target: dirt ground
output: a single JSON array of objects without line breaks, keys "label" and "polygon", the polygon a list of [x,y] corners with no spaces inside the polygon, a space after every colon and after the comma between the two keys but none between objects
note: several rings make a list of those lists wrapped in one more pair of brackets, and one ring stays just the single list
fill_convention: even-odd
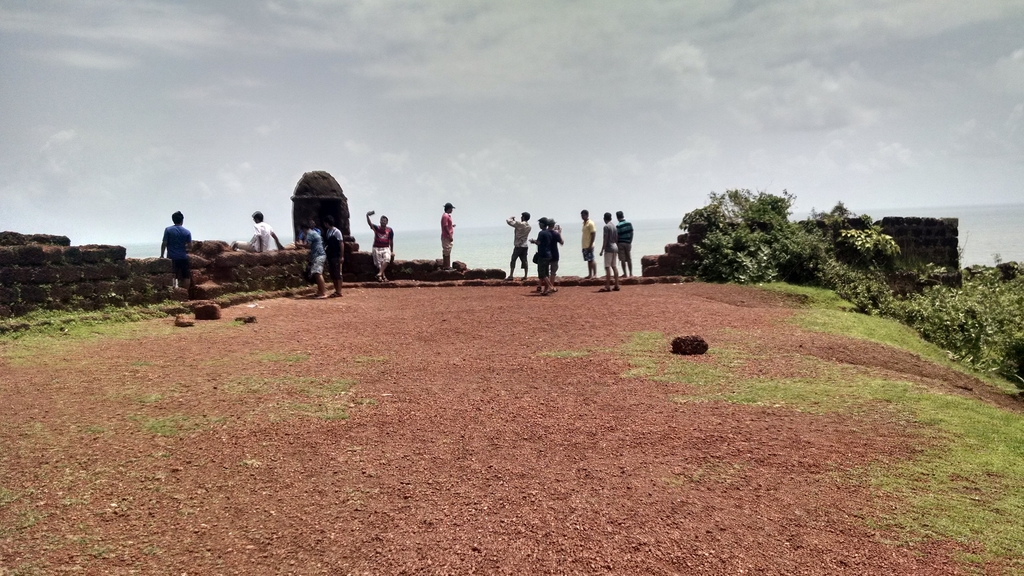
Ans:
[{"label": "dirt ground", "polygon": [[[696,385],[630,376],[630,358],[623,350],[636,332],[704,336],[714,351],[723,347],[751,351],[740,370],[753,375],[786,375],[800,357],[861,365],[880,374],[997,401],[1000,395],[958,373],[884,346],[801,331],[785,319],[793,313],[780,296],[740,287],[664,283],[599,294],[593,287],[565,288],[546,298],[520,286],[349,290],[341,300],[278,299],[225,309],[225,319],[180,329],[161,319],[130,327],[127,337],[55,343],[26,361],[8,344],[0,372],[0,573],[177,574],[957,574],[957,544],[940,541],[898,543],[900,536],[869,526],[890,504],[844,478],[844,471],[911,457],[921,440],[907,424],[885,414],[810,414],[783,407],[672,401],[697,392]],[[252,314],[255,324],[234,323],[232,317]]]}]

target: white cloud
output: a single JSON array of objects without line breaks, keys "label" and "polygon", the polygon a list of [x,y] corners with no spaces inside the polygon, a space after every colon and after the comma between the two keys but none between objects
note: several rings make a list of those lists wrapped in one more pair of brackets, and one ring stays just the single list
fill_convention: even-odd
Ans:
[{"label": "white cloud", "polygon": [[1006,124],[1007,129],[1012,135],[1018,129],[1024,116],[1024,102],[1017,104],[1007,119]]},{"label": "white cloud", "polygon": [[278,130],[281,126],[280,122],[276,120],[266,124],[262,124],[258,126],[253,131],[262,136],[267,136],[273,133]]},{"label": "white cloud", "polygon": [[29,56],[48,63],[85,69],[114,71],[127,69],[137,65],[137,60],[132,57],[88,50],[59,50],[55,51],[27,52]]},{"label": "white cloud", "polygon": [[880,113],[862,101],[871,82],[864,77],[856,65],[834,73],[820,68],[805,60],[767,71],[764,84],[746,91],[735,105],[735,114],[743,124],[756,129],[809,130],[835,130],[853,126],[865,126],[874,122]]},{"label": "white cloud", "polygon": [[1014,94],[1024,94],[1024,47],[1015,51],[1008,56],[999,59],[993,67],[991,71],[988,72],[998,88]]}]

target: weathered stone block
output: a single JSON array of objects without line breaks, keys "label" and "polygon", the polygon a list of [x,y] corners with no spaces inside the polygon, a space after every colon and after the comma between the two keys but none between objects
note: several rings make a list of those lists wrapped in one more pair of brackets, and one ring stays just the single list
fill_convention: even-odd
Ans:
[{"label": "weathered stone block", "polygon": [[50,299],[56,301],[63,303],[69,302],[71,300],[75,297],[75,291],[73,286],[67,285],[57,285],[55,286],[50,286]]},{"label": "weathered stone block", "polygon": [[88,263],[113,262],[119,262],[125,260],[126,252],[125,248],[120,246],[102,245],[84,245],[80,247],[83,262]]},{"label": "weathered stone block", "polygon": [[696,258],[696,254],[695,247],[690,244],[670,244],[666,246],[666,253],[681,256],[686,259],[692,259]]},{"label": "weathered stone block", "polygon": [[13,248],[15,255],[15,264],[23,266],[38,266],[45,263],[45,253],[42,245],[26,245]]},{"label": "weathered stone block", "polygon": [[659,266],[667,270],[676,270],[681,268],[685,259],[681,256],[673,254],[664,254],[659,256],[657,261]]},{"label": "weathered stone block", "polygon": [[222,253],[231,251],[230,245],[225,242],[217,240],[208,240],[206,241],[194,241],[191,248],[190,253],[194,254],[198,254],[206,258],[214,258]]},{"label": "weathered stone block", "polygon": [[647,267],[654,266],[658,265],[658,259],[659,255],[646,255],[641,257],[641,267]]},{"label": "weathered stone block", "polygon": [[503,280],[506,278],[507,274],[504,270],[500,269],[485,269],[486,279]]},{"label": "weathered stone block", "polygon": [[222,316],[221,308],[217,303],[208,301],[194,302],[191,306],[195,315],[196,320],[219,320]]},{"label": "weathered stone block", "polygon": [[19,291],[17,287],[6,287],[0,286],[0,302],[9,303],[19,300]]},{"label": "weathered stone block", "polygon": [[30,244],[37,244],[59,246],[70,246],[70,239],[65,236],[42,234],[33,234],[27,235],[9,231],[0,232],[0,246],[16,246]]},{"label": "weathered stone block", "polygon": [[58,267],[50,266],[42,266],[35,269],[32,281],[38,284],[53,284],[59,282],[61,279],[60,270]]},{"label": "weathered stone block", "polygon": [[647,277],[656,277],[665,275],[666,271],[659,266],[654,265],[652,266],[644,266],[642,270],[642,276]]},{"label": "weathered stone block", "polygon": [[23,285],[19,287],[20,301],[31,303],[41,303],[46,302],[49,298],[49,287],[45,285]]}]

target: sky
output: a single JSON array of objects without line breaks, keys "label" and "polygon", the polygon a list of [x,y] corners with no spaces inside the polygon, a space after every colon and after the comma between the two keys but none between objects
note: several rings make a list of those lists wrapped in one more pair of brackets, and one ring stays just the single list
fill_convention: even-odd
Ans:
[{"label": "sky", "polygon": [[840,199],[852,210],[882,217],[885,209],[1023,203],[1024,194],[1024,0],[701,1],[491,0],[197,0],[0,0],[0,230],[70,235],[73,244],[158,242],[172,212],[181,210],[195,239],[248,239],[254,209],[290,238],[291,192],[304,171],[326,170],[340,182],[357,225],[367,210],[388,215],[395,230],[437,227],[444,202],[453,202],[458,226],[490,226],[524,210],[569,222],[585,207],[595,214],[622,209],[631,219],[676,218],[705,203],[709,193],[741,188],[796,195],[795,212],[830,209]]}]

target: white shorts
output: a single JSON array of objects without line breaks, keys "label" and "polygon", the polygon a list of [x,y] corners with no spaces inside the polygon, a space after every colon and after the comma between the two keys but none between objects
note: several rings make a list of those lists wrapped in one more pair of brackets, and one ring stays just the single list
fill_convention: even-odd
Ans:
[{"label": "white shorts", "polygon": [[391,258],[391,252],[389,247],[374,247],[372,252],[374,265],[379,269],[382,263],[389,263]]},{"label": "white shorts", "polygon": [[617,268],[617,259],[618,253],[616,252],[605,251],[604,256],[604,266],[607,268]]},{"label": "white shorts", "polygon": [[326,256],[316,256],[310,264],[310,274],[322,274],[326,260]]}]

